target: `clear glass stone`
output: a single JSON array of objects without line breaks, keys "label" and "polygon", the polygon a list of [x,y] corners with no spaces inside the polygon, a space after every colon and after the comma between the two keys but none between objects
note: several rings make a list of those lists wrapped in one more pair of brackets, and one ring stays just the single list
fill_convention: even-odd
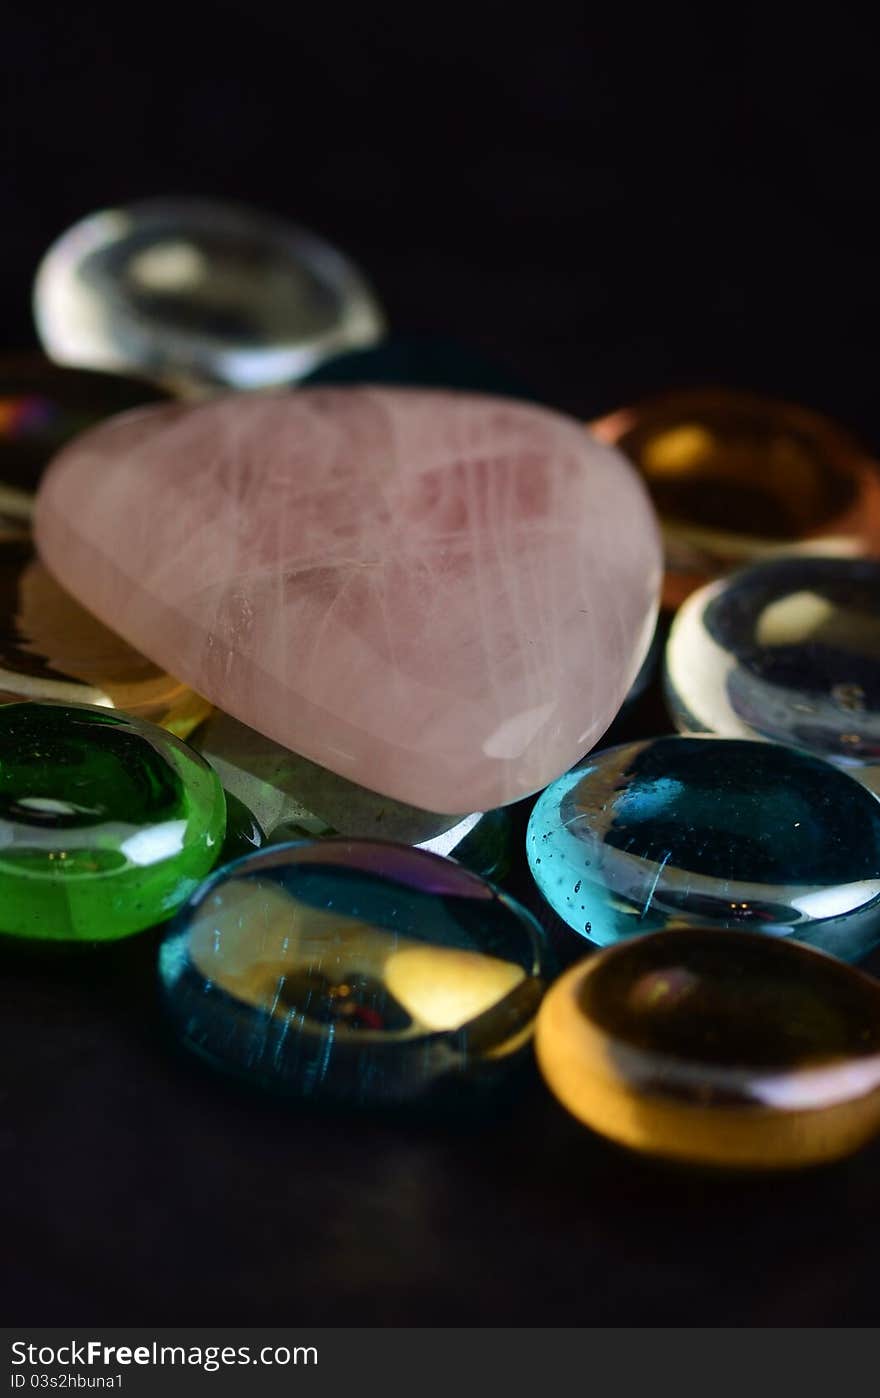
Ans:
[{"label": "clear glass stone", "polygon": [[47,252],[38,270],[33,297],[38,332],[47,353],[61,364],[135,372],[183,393],[198,394],[219,388],[252,389],[297,381],[329,356],[377,341],[383,332],[384,319],[373,294],[358,270],[339,252],[312,233],[258,210],[195,199],[147,201],[91,215],[65,232]]}]

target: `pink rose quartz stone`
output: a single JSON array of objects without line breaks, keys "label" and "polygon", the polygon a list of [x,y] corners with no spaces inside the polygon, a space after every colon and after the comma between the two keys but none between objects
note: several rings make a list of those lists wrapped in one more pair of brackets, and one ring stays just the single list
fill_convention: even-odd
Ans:
[{"label": "pink rose quartz stone", "polygon": [[223,397],[199,406],[159,406],[124,415],[86,433],[59,454],[43,482],[36,511],[37,545],[48,568],[78,600],[145,654],[238,719],[326,768],[390,797],[441,813],[483,810],[533,794],[584,756],[614,718],[642,662],[654,627],[661,575],[661,551],[652,508],[636,473],[616,451],[595,441],[577,422],[537,406],[458,393],[365,388],[325,389]]}]

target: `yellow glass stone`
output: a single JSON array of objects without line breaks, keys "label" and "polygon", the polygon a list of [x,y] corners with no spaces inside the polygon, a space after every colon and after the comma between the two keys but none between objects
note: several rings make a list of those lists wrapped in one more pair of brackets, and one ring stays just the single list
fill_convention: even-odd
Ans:
[{"label": "yellow glass stone", "polygon": [[546,1083],[569,1112],[591,1129],[635,1151],[691,1164],[757,1170],[810,1166],[847,1156],[880,1130],[880,985],[870,977],[810,948],[757,934],[693,928],[662,932],[623,943],[576,965],[554,984],[541,1006],[536,1027],[536,1053]]},{"label": "yellow glass stone", "polygon": [[695,588],[736,566],[778,553],[814,553],[844,557],[872,556],[880,553],[880,467],[843,428],[806,408],[751,393],[722,389],[703,389],[657,396],[591,423],[593,434],[623,451],[642,472],[662,521],[666,556],[663,604],[674,609]]},{"label": "yellow glass stone", "polygon": [[210,713],[210,705],[195,692],[161,670],[96,619],[59,586],[36,557],[25,516],[14,517],[14,502],[0,500],[0,703],[27,700],[55,700],[71,704],[88,704],[114,708],[158,725],[185,739]]}]

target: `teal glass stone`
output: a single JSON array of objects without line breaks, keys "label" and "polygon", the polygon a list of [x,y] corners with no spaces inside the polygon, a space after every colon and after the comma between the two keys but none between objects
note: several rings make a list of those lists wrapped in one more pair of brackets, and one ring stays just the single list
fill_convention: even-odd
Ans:
[{"label": "teal glass stone", "polygon": [[223,841],[226,820],[224,794],[216,775],[198,754],[167,731],[107,708],[49,703],[15,703],[0,707],[0,932],[41,940],[105,941],[120,938],[166,920],[190,896],[215,863]]},{"label": "teal glass stone", "polygon": [[160,950],[159,971],[166,1008],[184,1044],[215,1067],[284,1095],[370,1106],[451,1102],[495,1087],[526,1059],[535,1017],[550,971],[544,937],[536,921],[507,895],[450,860],[397,844],[337,839],[266,848],[208,880],[179,915]]},{"label": "teal glass stone", "polygon": [[875,791],[880,790],[880,563],[872,560],[798,557],[767,561],[742,570],[693,594],[680,610],[672,626],[665,656],[665,694],[676,727],[681,733],[769,739],[802,748],[843,767]]},{"label": "teal glass stone", "polygon": [[527,832],[528,861],[538,888],[559,918],[587,939],[605,947],[633,935],[687,925],[757,931],[792,937],[848,960],[857,960],[880,941],[880,801],[860,784],[829,763],[780,745],[746,740],[665,737],[614,747],[596,754],[547,788],[534,806]]}]

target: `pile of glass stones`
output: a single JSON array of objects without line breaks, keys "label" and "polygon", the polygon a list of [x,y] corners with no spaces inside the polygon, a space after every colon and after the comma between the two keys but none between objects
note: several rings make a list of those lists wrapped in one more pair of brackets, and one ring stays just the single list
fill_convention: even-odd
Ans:
[{"label": "pile of glass stones", "polygon": [[[880,987],[854,967],[880,940],[880,467],[845,430],[804,408],[726,389],[669,395],[603,417],[590,430],[635,464],[660,516],[666,556],[661,625],[635,642],[611,742],[553,781],[534,800],[456,816],[429,811],[361,785],[231,717],[137,648],[130,626],[94,616],[44,565],[31,538],[33,496],[50,457],[85,428],[117,413],[180,400],[299,384],[407,384],[528,398],[515,375],[454,345],[385,339],[383,314],[364,276],[321,238],[257,212],[177,200],[103,211],[63,235],[45,257],[35,285],[35,318],[48,361],[33,355],[0,363],[0,542],[4,588],[0,730],[0,932],[22,940],[101,943],[158,928],[159,973],[166,1015],[184,1045],[214,1067],[292,1099],[384,1108],[484,1102],[521,1081],[533,1034],[543,1079],[570,1113],[600,1135],[642,1153],[713,1167],[776,1169],[824,1163],[853,1152],[880,1129]],[[677,734],[657,732],[661,692]],[[499,752],[522,739],[512,728],[498,732]]]}]

